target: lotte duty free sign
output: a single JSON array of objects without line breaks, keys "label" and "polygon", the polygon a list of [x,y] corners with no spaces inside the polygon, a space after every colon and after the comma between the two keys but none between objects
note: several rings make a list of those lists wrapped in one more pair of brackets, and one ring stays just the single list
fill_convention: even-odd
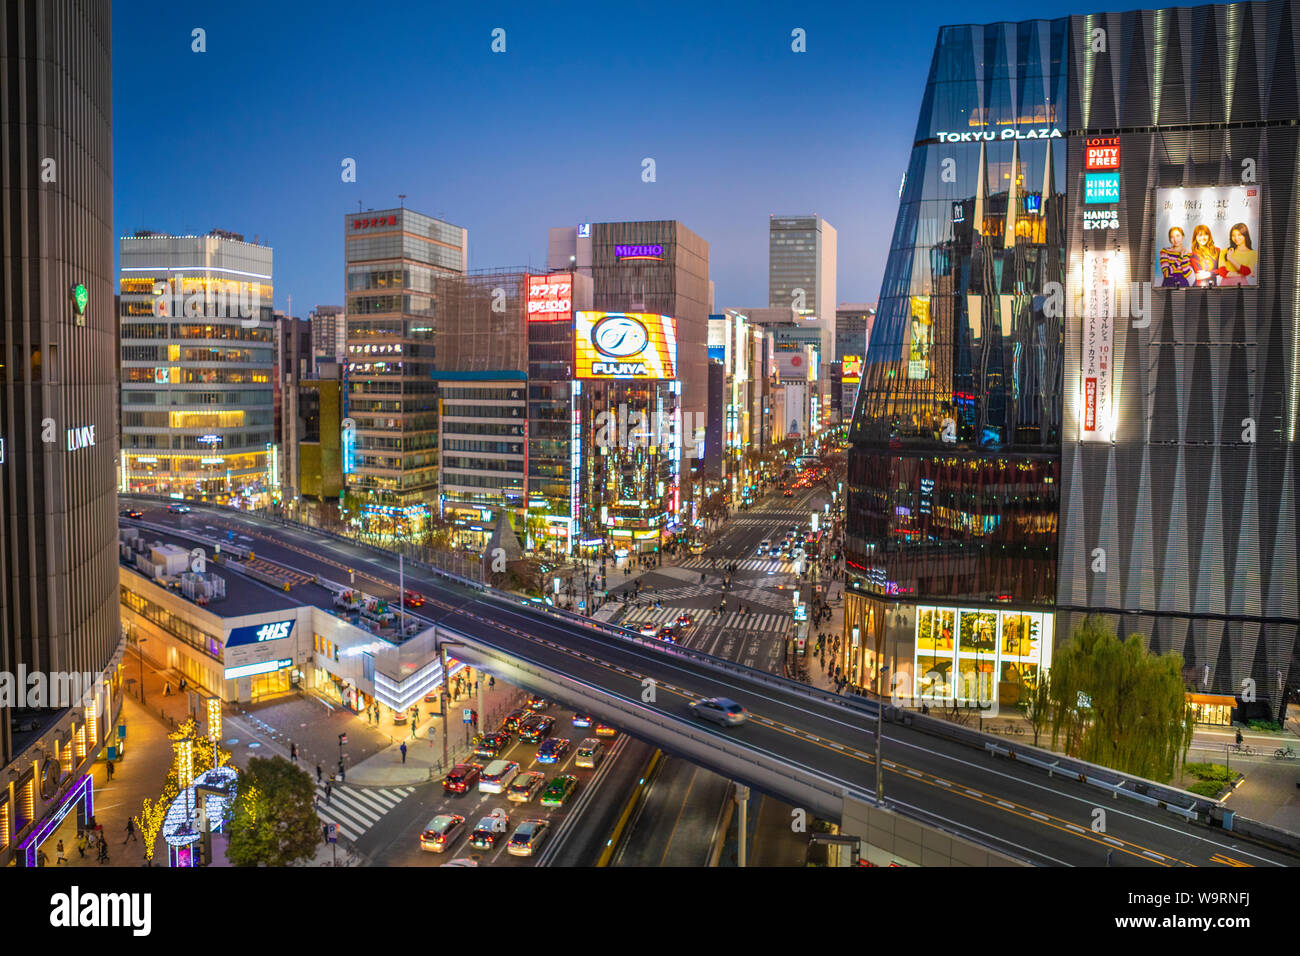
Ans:
[{"label": "lotte duty free sign", "polygon": [[1116,170],[1120,169],[1120,146],[1119,137],[1090,137],[1085,140],[1085,169],[1089,171]]}]

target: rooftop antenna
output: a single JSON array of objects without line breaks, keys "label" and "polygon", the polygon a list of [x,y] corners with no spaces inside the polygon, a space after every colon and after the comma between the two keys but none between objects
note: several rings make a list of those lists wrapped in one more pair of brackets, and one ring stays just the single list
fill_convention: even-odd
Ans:
[{"label": "rooftop antenna", "polygon": [[406,194],[398,194],[399,198],[399,208],[404,209],[404,201],[406,197]]},{"label": "rooftop antenna", "polygon": [[361,212],[362,210],[362,200],[358,199],[358,211]]}]

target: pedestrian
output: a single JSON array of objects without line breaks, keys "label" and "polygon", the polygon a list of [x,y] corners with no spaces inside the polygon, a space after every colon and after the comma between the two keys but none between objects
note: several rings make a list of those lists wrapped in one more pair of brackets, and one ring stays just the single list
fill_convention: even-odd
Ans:
[{"label": "pedestrian", "polygon": [[43,867],[48,866],[48,857],[42,846],[38,851],[37,857],[38,861],[38,866]]},{"label": "pedestrian", "polygon": [[344,766],[342,761],[340,759],[339,768],[339,773],[340,783],[345,783],[346,779],[346,775]]},{"label": "pedestrian", "polygon": [[86,849],[89,844],[84,831],[78,833],[76,844],[79,854],[79,858],[84,858]]},{"label": "pedestrian", "polygon": [[407,755],[407,747],[405,742],[402,742],[399,749],[401,756],[401,761],[403,765],[405,764]]},{"label": "pedestrian", "polygon": [[66,865],[67,861],[63,840],[59,840],[57,843],[56,852],[56,865]]},{"label": "pedestrian", "polygon": [[291,745],[290,752],[291,760],[296,763],[298,759],[298,751],[295,743],[291,741]]},{"label": "pedestrian", "polygon": [[417,727],[416,723],[413,720],[411,728],[411,733],[410,735],[413,740],[416,735]]},{"label": "pedestrian", "polygon": [[125,829],[127,835],[123,842],[123,845],[130,841],[134,840],[138,842],[138,838],[136,832],[133,818],[128,816]]},{"label": "pedestrian", "polygon": [[101,839],[99,845],[98,858],[98,862],[102,864],[110,862],[109,857],[108,849],[106,841]]},{"label": "pedestrian", "polygon": [[1241,730],[1237,728],[1235,735],[1236,744],[1239,748],[1242,744],[1244,739]]},{"label": "pedestrian", "polygon": [[331,804],[332,782],[326,782],[325,787],[325,800],[327,805]]},{"label": "pedestrian", "polygon": [[323,774],[321,765],[318,763],[316,766],[316,772],[318,784],[322,782],[322,776]]},{"label": "pedestrian", "polygon": [[115,767],[114,763],[111,759],[106,762],[106,768],[107,780],[111,781],[113,778]]},{"label": "pedestrian", "polygon": [[164,697],[170,696],[171,692],[171,685],[169,681],[166,681],[164,689]]}]

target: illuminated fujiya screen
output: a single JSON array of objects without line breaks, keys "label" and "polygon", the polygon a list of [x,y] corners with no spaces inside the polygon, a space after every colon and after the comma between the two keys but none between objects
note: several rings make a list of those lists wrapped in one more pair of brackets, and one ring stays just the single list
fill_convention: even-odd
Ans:
[{"label": "illuminated fujiya screen", "polygon": [[668,316],[640,313],[580,312],[576,314],[575,354],[575,379],[638,379],[645,380],[674,379],[676,371],[676,340],[675,319]]}]

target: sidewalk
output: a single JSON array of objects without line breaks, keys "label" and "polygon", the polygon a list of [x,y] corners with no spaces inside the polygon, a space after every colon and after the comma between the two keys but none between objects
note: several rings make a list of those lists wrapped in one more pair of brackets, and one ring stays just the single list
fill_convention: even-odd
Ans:
[{"label": "sidewalk", "polygon": [[[443,763],[443,721],[435,713],[425,714],[412,736],[409,727],[404,738],[393,737],[391,744],[348,769],[346,784],[364,786],[407,786],[440,778],[450,768]],[[524,704],[528,693],[498,680],[494,686],[485,691],[483,708],[479,715],[479,726],[485,729],[496,729],[508,712]],[[479,709],[478,694],[466,694],[451,702],[448,756],[448,764],[453,765],[468,755],[474,729],[461,721],[463,708]],[[400,751],[403,741],[407,747],[405,761]]]}]

